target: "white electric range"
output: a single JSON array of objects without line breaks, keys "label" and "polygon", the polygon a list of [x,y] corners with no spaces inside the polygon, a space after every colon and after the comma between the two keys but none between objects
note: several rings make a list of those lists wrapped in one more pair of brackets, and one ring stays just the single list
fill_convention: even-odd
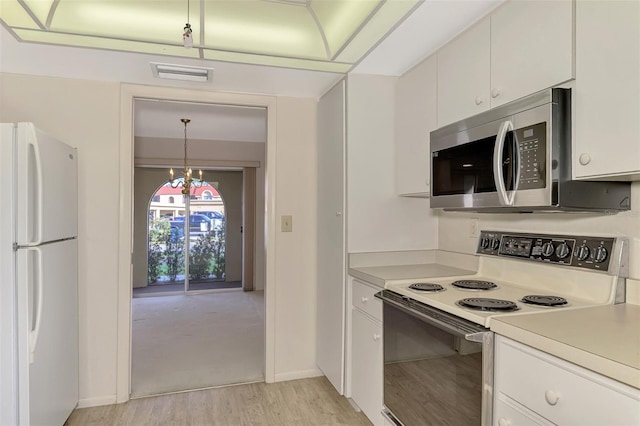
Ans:
[{"label": "white electric range", "polygon": [[[489,426],[493,424],[493,344],[494,334],[491,330],[491,319],[512,315],[547,313],[556,310],[579,309],[624,301],[625,279],[627,275],[626,240],[622,238],[531,234],[507,232],[482,231],[478,242],[479,268],[476,274],[463,276],[387,281],[384,290],[375,295],[383,301],[383,332],[384,414],[392,423],[400,425],[439,424],[479,424]],[[543,305],[527,303],[528,298]]]},{"label": "white electric range", "polygon": [[627,274],[627,251],[625,238],[529,234],[507,232],[481,231],[477,251],[480,256],[478,272],[472,275],[422,279],[392,280],[386,283],[385,288],[402,296],[489,328],[491,319],[498,316],[548,312],[559,309],[573,309],[624,302],[624,278]]}]

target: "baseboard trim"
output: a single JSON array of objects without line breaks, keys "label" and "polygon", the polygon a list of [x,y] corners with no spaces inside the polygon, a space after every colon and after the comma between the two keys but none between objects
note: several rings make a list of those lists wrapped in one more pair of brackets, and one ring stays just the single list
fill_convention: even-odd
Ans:
[{"label": "baseboard trim", "polygon": [[96,397],[90,398],[80,399],[78,403],[77,408],[84,408],[116,404],[117,400],[116,395],[109,395],[111,396]]},{"label": "baseboard trim", "polygon": [[295,372],[277,373],[275,375],[275,382],[279,382],[307,378],[322,376],[324,374],[318,369],[308,369],[310,370],[293,371]]}]

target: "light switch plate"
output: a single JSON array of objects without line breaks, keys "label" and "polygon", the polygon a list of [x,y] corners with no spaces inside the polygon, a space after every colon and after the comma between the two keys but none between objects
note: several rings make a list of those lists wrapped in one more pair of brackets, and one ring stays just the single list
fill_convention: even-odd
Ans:
[{"label": "light switch plate", "polygon": [[285,215],[281,216],[281,232],[292,232],[292,216],[290,215]]}]

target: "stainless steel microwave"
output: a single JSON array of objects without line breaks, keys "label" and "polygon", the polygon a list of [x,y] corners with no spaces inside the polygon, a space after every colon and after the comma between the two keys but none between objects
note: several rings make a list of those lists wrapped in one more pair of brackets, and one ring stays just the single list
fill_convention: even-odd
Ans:
[{"label": "stainless steel microwave", "polygon": [[431,132],[431,207],[449,210],[465,210],[495,212],[572,211],[617,211],[630,209],[630,182],[576,181],[571,178],[571,89],[548,89]]}]

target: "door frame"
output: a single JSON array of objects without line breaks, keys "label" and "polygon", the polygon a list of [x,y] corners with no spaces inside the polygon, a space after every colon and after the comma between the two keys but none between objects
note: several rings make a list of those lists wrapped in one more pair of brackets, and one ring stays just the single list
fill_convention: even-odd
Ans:
[{"label": "door frame", "polygon": [[132,301],[133,213],[134,131],[134,99],[139,98],[186,102],[263,107],[267,109],[267,131],[265,177],[265,281],[264,286],[265,298],[265,362],[264,366],[265,382],[270,383],[275,382],[275,298],[276,292],[275,267],[275,241],[276,221],[275,209],[276,197],[276,116],[277,99],[273,96],[218,92],[166,87],[121,84],[119,180],[118,288],[116,394],[116,403],[129,401],[131,388]]}]

